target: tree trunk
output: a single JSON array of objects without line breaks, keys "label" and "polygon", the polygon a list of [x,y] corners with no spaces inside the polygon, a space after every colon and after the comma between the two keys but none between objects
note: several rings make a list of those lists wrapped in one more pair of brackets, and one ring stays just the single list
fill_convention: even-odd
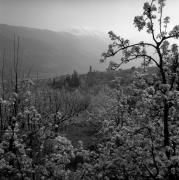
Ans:
[{"label": "tree trunk", "polygon": [[163,121],[164,125],[164,146],[169,146],[170,143],[169,140],[170,142],[169,131],[168,117],[169,115],[169,108],[167,103],[165,99],[164,104],[163,115],[163,119],[164,123]]}]

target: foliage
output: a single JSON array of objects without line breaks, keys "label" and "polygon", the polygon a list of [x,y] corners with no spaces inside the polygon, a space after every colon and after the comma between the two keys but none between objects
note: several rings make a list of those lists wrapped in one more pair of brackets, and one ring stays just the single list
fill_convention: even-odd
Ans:
[{"label": "foliage", "polygon": [[[133,68],[125,74],[133,72],[128,77],[128,83],[124,84],[123,79],[115,74],[125,73],[123,71],[103,73],[90,71],[87,76],[82,76],[85,81],[83,88],[79,86],[79,75],[75,72],[65,80],[68,85],[74,88],[73,91],[67,91],[68,87],[60,89],[44,88],[35,86],[32,81],[15,81],[15,92],[3,93],[3,98],[0,99],[0,179],[5,180],[9,179],[26,180],[93,180],[175,180],[179,179],[179,125],[178,121],[179,117],[179,74],[178,47],[176,44],[170,45],[168,40],[172,38],[178,39],[179,35],[179,29],[176,25],[171,31],[167,32],[169,17],[163,17],[164,0],[151,0],[151,3],[144,3],[143,14],[134,18],[134,24],[140,32],[145,29],[151,36],[154,43],[141,42],[133,44],[117,35],[111,31],[109,35],[112,41],[107,52],[103,54],[102,62],[107,58],[116,54],[122,51],[122,58],[120,63],[115,62],[111,62],[108,69],[114,70],[119,69],[120,65],[139,58],[144,61],[145,71]],[[69,127],[78,116],[84,114],[84,122],[89,122],[85,125],[95,124],[96,139],[89,148],[84,147],[83,142],[79,141],[75,145],[63,134],[65,127]],[[152,47],[157,57],[147,53],[147,47]],[[153,62],[156,66],[155,70],[151,73],[148,67]],[[156,28],[156,23],[159,23],[158,35]],[[113,83],[108,85],[105,84],[106,80]],[[105,85],[101,87],[101,80]]]},{"label": "foliage", "polygon": [[75,70],[72,75],[68,75],[60,77],[60,79],[56,79],[54,78],[52,82],[52,87],[61,89],[62,88],[64,87],[72,89],[74,88],[78,88],[79,87],[81,83],[80,78],[77,72]]}]

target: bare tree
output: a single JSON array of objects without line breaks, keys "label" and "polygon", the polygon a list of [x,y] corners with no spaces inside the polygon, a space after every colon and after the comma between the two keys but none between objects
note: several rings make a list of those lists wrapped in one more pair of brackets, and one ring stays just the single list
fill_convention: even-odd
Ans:
[{"label": "bare tree", "polygon": [[1,73],[1,77],[2,91],[2,98],[4,99],[5,98],[5,94],[3,93],[5,93],[5,89],[4,78],[4,73],[5,61],[6,51],[4,48],[3,55],[2,64]]},{"label": "bare tree", "polygon": [[[17,38],[17,48],[16,45],[16,36],[14,32],[14,55],[13,64],[13,68],[15,76],[15,79],[14,90],[17,96],[18,94],[18,72],[19,68],[18,70],[19,62],[19,43],[20,39],[18,35]],[[17,98],[16,98],[14,106],[14,114],[16,117],[18,110],[18,102]]]}]

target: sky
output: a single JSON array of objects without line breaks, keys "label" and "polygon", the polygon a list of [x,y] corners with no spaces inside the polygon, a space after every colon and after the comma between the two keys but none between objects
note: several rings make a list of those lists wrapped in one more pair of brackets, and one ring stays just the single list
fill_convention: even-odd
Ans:
[{"label": "sky", "polygon": [[[5,24],[20,26],[24,26],[43,29],[48,29],[58,31],[74,28],[83,28],[91,30],[96,30],[106,32],[113,30],[118,33],[130,37],[139,35],[136,28],[134,28],[133,22],[134,16],[141,14],[144,0],[0,0],[0,23]],[[178,10],[179,4],[179,0],[168,0],[165,9],[166,15],[168,15],[172,18],[171,25],[179,24],[179,15]]]}]

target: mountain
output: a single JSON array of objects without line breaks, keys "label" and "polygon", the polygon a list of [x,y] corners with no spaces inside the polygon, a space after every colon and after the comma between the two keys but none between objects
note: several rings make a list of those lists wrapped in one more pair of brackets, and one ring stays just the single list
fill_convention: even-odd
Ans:
[{"label": "mountain", "polygon": [[109,43],[109,38],[108,40],[107,34],[96,31],[91,31],[83,29],[70,29],[66,31],[54,32],[56,31],[45,30],[23,27],[12,26],[3,24],[0,24],[0,49],[1,53],[6,48],[6,63],[9,68],[12,63],[13,57],[13,45],[14,33],[20,37],[20,48],[19,52],[20,56],[20,62],[22,71],[27,72],[31,69],[33,74],[37,73],[37,72],[43,76],[56,75],[60,75],[70,73],[72,73],[74,69],[80,73],[86,73],[89,69],[90,65],[96,70],[104,70],[108,65],[99,63],[99,60],[102,52],[106,50]]}]

